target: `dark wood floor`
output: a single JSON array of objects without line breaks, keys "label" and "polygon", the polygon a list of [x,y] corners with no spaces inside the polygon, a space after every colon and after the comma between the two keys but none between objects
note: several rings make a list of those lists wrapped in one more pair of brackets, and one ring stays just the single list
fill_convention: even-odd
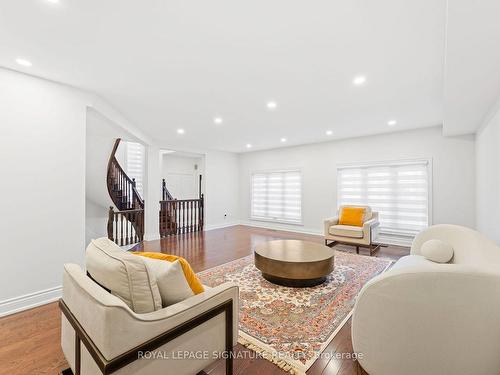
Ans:
[{"label": "dark wood floor", "polygon": [[[56,374],[63,369],[66,365],[60,346],[60,314],[56,303],[46,305],[0,319],[0,375]],[[137,250],[152,251],[159,251],[183,256],[189,261],[196,272],[204,270],[250,254],[256,244],[273,239],[302,239],[322,243],[323,237],[281,231],[277,231],[241,226],[236,226],[207,232],[186,234],[156,241],[150,241],[136,247]],[[265,359],[254,359],[248,349],[238,344],[236,350],[239,355],[234,364],[234,375],[270,374],[272,375],[287,374]],[[355,361],[319,358],[307,372],[311,375],[359,375],[366,374]],[[324,351],[328,353],[352,353],[350,329],[351,321],[349,320]],[[395,260],[409,253],[407,248],[391,246],[381,249],[375,256],[393,259]],[[224,375],[224,363],[221,361],[214,364],[206,371],[211,375]],[[347,251],[353,251],[352,248],[342,246],[337,248]]]}]

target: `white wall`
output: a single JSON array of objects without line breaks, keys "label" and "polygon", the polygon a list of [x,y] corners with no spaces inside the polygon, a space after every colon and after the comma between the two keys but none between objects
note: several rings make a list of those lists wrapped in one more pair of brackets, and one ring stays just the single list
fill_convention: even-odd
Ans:
[{"label": "white wall", "polygon": [[0,316],[54,300],[60,297],[63,265],[70,262],[83,264],[85,244],[85,159],[86,151],[85,144],[87,109],[92,107],[142,139],[150,141],[145,135],[131,124],[118,112],[98,97],[70,87],[9,70],[0,68],[0,164],[2,207],[0,218],[0,231],[6,253],[0,265],[0,285],[6,286],[0,290]]},{"label": "white wall", "polygon": [[[199,174],[203,175],[204,171],[202,169],[203,163],[201,157],[193,157],[183,156],[173,153],[163,154],[162,163],[162,172],[161,177],[166,180],[167,187],[172,195],[177,199],[193,199],[198,197],[199,183]],[[196,164],[197,169],[194,168]]]},{"label": "white wall", "polygon": [[[418,130],[401,132],[375,136],[350,139],[258,152],[245,153],[239,155],[240,211],[241,219],[253,225],[262,225],[316,233],[322,232],[323,219],[332,216],[336,209],[336,165],[344,163],[395,160],[418,158],[433,158],[433,223],[456,223],[475,228],[475,148],[473,136],[443,137],[441,126]],[[279,169],[298,168],[302,169],[303,205],[303,226],[270,224],[250,220],[250,176],[253,171]]]},{"label": "white wall", "polygon": [[477,229],[484,233],[495,241],[500,244],[500,227],[498,221],[498,212],[500,212],[500,111],[476,134],[476,158],[477,220]]},{"label": "white wall", "polygon": [[0,68],[0,122],[1,126],[0,147],[0,164],[2,207],[0,222],[4,255],[0,268],[0,286],[0,314],[59,296],[60,292],[62,265],[67,262],[82,263],[84,246],[85,174],[85,123],[86,103],[84,98],[74,89]]},{"label": "white wall", "polygon": [[239,208],[238,201],[239,197],[238,164],[238,155],[233,153],[225,152],[210,151],[206,153],[205,162],[204,190],[206,199],[205,204],[205,215],[206,229],[221,227],[238,223],[239,215]]}]

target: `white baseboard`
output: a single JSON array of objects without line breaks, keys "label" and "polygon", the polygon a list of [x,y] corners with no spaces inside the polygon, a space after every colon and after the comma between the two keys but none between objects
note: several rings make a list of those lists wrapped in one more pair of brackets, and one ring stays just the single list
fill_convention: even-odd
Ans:
[{"label": "white baseboard", "polygon": [[238,225],[240,224],[239,221],[231,221],[231,222],[215,224],[210,225],[206,225],[204,230],[207,231],[229,227]]},{"label": "white baseboard", "polygon": [[152,233],[145,233],[144,236],[144,240],[146,241],[150,241],[157,240],[161,239],[159,232],[154,232]]},{"label": "white baseboard", "polygon": [[379,235],[375,241],[376,243],[380,243],[382,244],[399,246],[406,247],[411,247],[413,239],[414,238],[407,238],[395,237],[389,236]]},{"label": "white baseboard", "polygon": [[6,300],[0,301],[0,317],[9,315],[29,309],[49,303],[56,301],[62,296],[62,286],[59,286],[47,289],[16,297]]},{"label": "white baseboard", "polygon": [[323,236],[322,231],[316,229],[293,225],[294,226],[289,226],[282,224],[276,224],[267,222],[263,222],[247,220],[243,220],[238,224],[242,225],[260,228],[290,232],[306,234],[319,236]]}]

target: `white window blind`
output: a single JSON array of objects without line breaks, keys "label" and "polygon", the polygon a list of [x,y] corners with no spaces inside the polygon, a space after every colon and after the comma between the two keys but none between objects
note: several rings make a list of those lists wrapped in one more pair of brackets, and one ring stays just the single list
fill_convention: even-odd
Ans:
[{"label": "white window blind", "polygon": [[126,171],[127,175],[131,178],[135,178],[136,184],[136,188],[140,195],[144,198],[143,191],[143,185],[145,170],[145,149],[143,145],[139,143],[133,142],[126,142],[126,151],[125,155],[126,159]]},{"label": "white window blind", "polygon": [[259,220],[268,220],[272,221],[299,224],[302,222],[301,211],[301,172],[298,170],[290,170],[288,171],[278,171],[253,173],[251,181],[251,218]]},{"label": "white window blind", "polygon": [[379,212],[380,230],[381,236],[391,236],[412,237],[420,231],[429,225],[430,183],[429,160],[416,160],[406,162],[380,163],[369,165],[338,167],[338,205],[358,204],[371,206],[372,210]]}]

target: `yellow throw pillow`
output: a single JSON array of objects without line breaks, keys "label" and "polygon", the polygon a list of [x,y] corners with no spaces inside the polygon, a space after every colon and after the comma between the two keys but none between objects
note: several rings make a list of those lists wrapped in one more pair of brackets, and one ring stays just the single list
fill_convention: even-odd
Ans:
[{"label": "yellow throw pillow", "polygon": [[160,253],[152,252],[132,252],[133,254],[145,257],[154,259],[167,261],[172,263],[178,260],[181,264],[184,275],[188,284],[192,291],[194,295],[204,292],[204,288],[202,284],[192,269],[189,263],[183,258],[178,256]]},{"label": "yellow throw pillow", "polygon": [[363,226],[363,220],[365,209],[358,207],[345,207],[341,210],[341,214],[339,220],[339,224],[342,225],[356,226],[360,227]]}]

